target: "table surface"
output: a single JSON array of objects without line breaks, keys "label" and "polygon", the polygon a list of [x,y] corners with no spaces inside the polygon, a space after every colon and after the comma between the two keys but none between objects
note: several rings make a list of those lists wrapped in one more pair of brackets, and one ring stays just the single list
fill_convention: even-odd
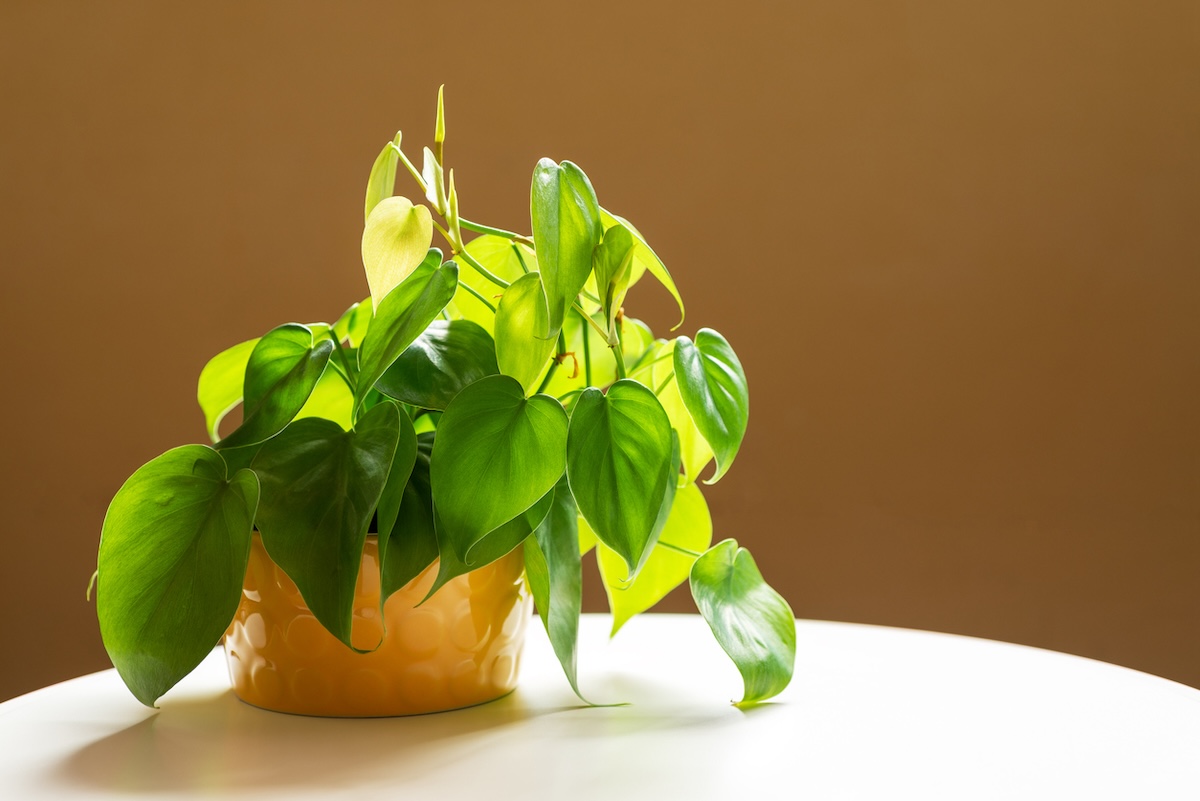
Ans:
[{"label": "table surface", "polygon": [[836,799],[1196,799],[1200,798],[1200,691],[1153,676],[1091,660],[1026,647],[943,634],[854,624],[798,621],[798,670],[790,688],[773,702],[743,712],[728,703],[740,696],[740,679],[697,615],[643,615],[607,640],[608,616],[584,615],[580,658],[582,689],[594,702],[632,702],[620,707],[584,708],[570,691],[538,622],[532,622],[518,690],[504,699],[474,708],[420,717],[360,720],[307,718],[268,712],[240,703],[231,692],[222,654],[215,652],[151,711],[134,700],[112,670],[67,681],[0,704],[0,795],[7,799],[127,797],[513,799],[726,799],[746,797]]}]

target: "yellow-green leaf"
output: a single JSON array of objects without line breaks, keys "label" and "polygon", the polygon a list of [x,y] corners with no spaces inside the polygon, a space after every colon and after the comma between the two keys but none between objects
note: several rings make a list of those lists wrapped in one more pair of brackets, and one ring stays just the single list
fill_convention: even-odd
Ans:
[{"label": "yellow-green leaf", "polygon": [[220,423],[227,414],[242,401],[245,369],[251,354],[260,340],[256,338],[226,349],[212,358],[201,371],[197,388],[197,400],[205,416],[206,430],[214,443],[220,440],[219,431]]},{"label": "yellow-green leaf", "polygon": [[369,176],[365,199],[365,219],[369,217],[371,212],[379,202],[393,194],[398,162],[398,151],[401,141],[401,132],[397,131],[393,141],[386,144],[374,163]]},{"label": "yellow-green leaf", "polygon": [[384,297],[416,269],[424,259],[432,242],[433,226],[429,210],[423,206],[414,206],[407,198],[396,196],[382,199],[368,216],[362,238],[362,256],[374,309],[378,308]]}]

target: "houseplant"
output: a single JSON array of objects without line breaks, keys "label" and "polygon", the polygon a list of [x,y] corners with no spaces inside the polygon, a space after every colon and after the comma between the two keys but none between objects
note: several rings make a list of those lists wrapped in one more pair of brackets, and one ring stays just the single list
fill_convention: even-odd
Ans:
[{"label": "houseplant", "polygon": [[[786,602],[765,583],[749,553],[728,538],[712,546],[712,522],[696,479],[712,460],[714,483],[730,468],[749,420],[747,383],[739,359],[720,333],[703,328],[692,338],[655,339],[646,325],[624,314],[625,294],[647,274],[662,283],[677,301],[682,325],[684,306],[670,273],[631,223],[601,207],[588,177],[572,162],[539,161],[532,176],[530,236],[482,225],[462,217],[452,170],[445,169],[443,104],[440,91],[434,141],[419,171],[403,152],[399,132],[374,162],[367,185],[362,253],[370,295],[331,324],[286,324],[218,354],[202,371],[197,394],[214,444],[177,447],[141,467],[117,492],[103,522],[96,579],[98,617],[106,650],[135,697],[151,706],[219,642],[238,609],[256,536],[320,623],[348,649],[371,652],[373,645],[352,640],[354,596],[369,532],[377,549],[378,604],[422,574],[431,574],[428,594],[484,565],[523,559],[526,581],[564,671],[576,693],[576,642],[581,599],[581,558],[594,547],[617,628],[686,579],[701,613],[745,680],[744,705],[774,696],[791,680],[795,645],[794,620]],[[401,163],[429,206],[392,194]],[[220,420],[241,403],[241,424],[221,438]],[[431,247],[435,230],[449,251]]]}]

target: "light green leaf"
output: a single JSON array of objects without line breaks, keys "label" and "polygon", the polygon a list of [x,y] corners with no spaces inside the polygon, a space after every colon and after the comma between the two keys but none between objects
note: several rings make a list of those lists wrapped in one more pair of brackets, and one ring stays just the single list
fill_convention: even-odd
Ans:
[{"label": "light green leaf", "polygon": [[238,607],[250,550],[251,533],[259,496],[258,481],[252,471],[240,470],[229,480],[222,456],[206,446],[190,445],[171,450],[143,466],[126,481],[111,502],[104,520],[98,558],[97,611],[104,645],[121,678],[140,702],[152,707],[157,699],[197,666],[220,640]]},{"label": "light green leaf", "polygon": [[429,465],[434,433],[426,432],[417,436],[417,444],[414,463],[399,500],[388,496],[393,492],[391,475],[379,504],[380,542],[387,540],[381,560],[382,584],[381,601],[385,601],[396,591],[408,584],[437,559],[439,553],[431,498]]},{"label": "light green leaf", "polygon": [[275,435],[299,413],[312,393],[328,363],[334,344],[327,336],[314,341],[313,332],[307,326],[291,323],[275,328],[259,340],[251,354],[246,367],[243,391],[244,399],[243,423],[216,446],[222,449],[240,447],[264,441]]},{"label": "light green leaf", "polygon": [[251,466],[263,486],[257,522],[268,555],[296,584],[306,604],[325,628],[350,647],[355,590],[367,530],[384,488],[396,452],[399,436],[399,414],[395,403],[383,402],[370,409],[358,420],[354,431],[344,431],[333,422],[314,417],[294,422],[262,447]]},{"label": "light green leaf", "polygon": [[624,582],[625,564],[617,554],[602,544],[597,548],[597,560],[613,616],[612,636],[633,616],[651,608],[687,579],[696,558],[682,551],[703,552],[710,546],[713,532],[712,521],[703,495],[694,483],[678,489],[665,525],[656,546],[633,582]]},{"label": "light green leaf", "polygon": [[527,399],[520,384],[510,376],[487,376],[464,389],[449,405],[439,421],[431,462],[432,496],[440,523],[439,538],[444,536],[460,559],[466,560],[469,550],[488,533],[521,514],[549,492],[563,473],[567,430],[567,415],[557,400],[541,394]]},{"label": "light green leaf", "polygon": [[568,160],[556,165],[551,159],[542,158],[535,168],[531,190],[531,217],[534,240],[539,259],[540,272],[548,303],[549,330],[543,335],[552,336],[562,327],[565,314],[584,285],[592,269],[592,255],[603,234],[599,208],[593,188],[583,171]]},{"label": "light green leaf", "polygon": [[579,690],[577,680],[577,645],[579,622],[582,606],[582,574],[577,529],[578,511],[565,477],[555,487],[552,504],[548,514],[531,537],[524,541],[527,582],[534,597],[535,603],[556,655],[572,688],[579,697],[586,702]]},{"label": "light green leaf", "polygon": [[496,349],[492,337],[480,326],[467,320],[459,319],[450,321],[435,320],[397,359],[376,383],[376,388],[384,394],[418,408],[443,410],[462,389],[481,378],[498,372]]},{"label": "light green leaf", "polygon": [[206,430],[214,443],[220,440],[219,429],[222,419],[242,400],[245,369],[251,354],[260,339],[256,338],[238,344],[217,354],[205,365],[199,377],[197,389],[197,400],[205,416]]},{"label": "light green leaf", "polygon": [[422,177],[426,185],[426,199],[439,213],[444,215],[447,209],[447,199],[443,168],[429,148],[425,146],[423,153]]},{"label": "light green leaf", "polygon": [[630,579],[636,574],[648,556],[667,517],[661,508],[676,484],[677,464],[673,464],[673,437],[668,417],[651,391],[636,381],[626,379],[615,382],[605,394],[594,388],[586,389],[579,397],[571,416],[567,447],[567,472],[572,492],[582,514],[599,539],[624,559]]},{"label": "light green leaf", "polygon": [[496,355],[500,372],[518,379],[527,395],[533,392],[556,346],[556,338],[543,339],[549,324],[546,309],[546,299],[538,272],[530,273],[517,279],[504,292],[495,316]]},{"label": "light green leaf", "polygon": [[339,341],[347,341],[351,348],[357,348],[360,344],[367,331],[373,312],[372,307],[368,298],[349,307],[333,326],[333,330]]},{"label": "light green leaf", "polygon": [[335,422],[344,429],[349,429],[352,425],[353,395],[338,370],[330,365],[322,374],[308,399],[294,419],[302,419],[310,417],[319,417]]},{"label": "light green leaf", "polygon": [[425,206],[414,206],[406,197],[394,196],[381,200],[367,218],[362,238],[362,258],[374,306],[377,311],[384,298],[422,263],[432,242],[432,216]]},{"label": "light green leaf", "polygon": [[721,334],[711,329],[700,329],[694,344],[688,337],[679,337],[676,341],[673,361],[677,386],[683,401],[697,428],[713,451],[717,464],[716,473],[704,483],[716,483],[732,465],[746,431],[749,414],[749,398],[747,381],[741,364],[733,350]]},{"label": "light green leaf", "polygon": [[658,343],[651,358],[661,358],[646,370],[650,377],[650,385],[656,388],[656,394],[663,406],[680,440],[681,460],[684,473],[682,480],[688,483],[696,481],[704,467],[713,459],[713,453],[707,442],[701,434],[686,407],[680,394],[677,382],[673,377],[674,373],[673,353],[675,345],[674,341]]},{"label": "light green leaf", "polygon": [[731,539],[726,539],[702,555],[693,565],[690,578],[691,590],[698,608],[712,630],[717,641],[736,665],[744,680],[744,695],[739,705],[756,703],[777,695],[790,683],[794,668],[796,641],[794,616],[786,601],[764,581],[750,553]]},{"label": "light green leaf", "polygon": [[581,557],[596,547],[598,541],[594,533],[582,516],[577,516],[578,540]]},{"label": "light green leaf", "polygon": [[[570,391],[588,387],[584,363],[585,353],[590,353],[592,368],[592,386],[601,387],[608,386],[618,379],[615,360],[605,338],[591,326],[584,322],[578,313],[572,312],[566,316],[562,331],[568,356],[552,377],[544,392],[559,397]],[[653,342],[653,336],[642,321],[626,317],[623,323],[622,338],[623,351],[627,367],[636,364],[644,349]],[[586,336],[588,344],[586,350],[583,343]]]},{"label": "light green leaf", "polygon": [[370,214],[379,202],[393,194],[398,163],[398,150],[400,146],[402,137],[401,132],[397,131],[393,141],[384,146],[374,163],[369,176],[365,199],[365,219],[369,218]]},{"label": "light green leaf", "polygon": [[671,330],[677,330],[685,320],[685,309],[683,301],[674,281],[665,265],[634,226],[628,220],[601,209],[604,228],[609,228],[619,223],[627,227],[633,234],[638,243],[633,259],[630,286],[636,283],[644,272],[650,272],[668,291],[676,302],[681,315],[680,320]]},{"label": "light green leaf", "polygon": [[[517,244],[506,238],[493,235],[480,235],[466,244],[466,252],[494,275],[510,283],[516,280],[528,271],[538,271],[538,262],[533,250],[526,246]],[[465,282],[491,300],[493,307],[498,303],[500,289],[484,278],[464,260],[460,267],[460,283],[451,306],[452,313],[461,318],[477,323],[489,333],[493,333],[495,312],[485,306],[462,286]],[[524,260],[525,270],[521,267]]]},{"label": "light green leaf", "polygon": [[[632,267],[637,243],[628,228],[618,223],[605,231],[603,240],[594,253],[594,278],[607,325],[610,331],[614,330],[616,316],[624,301],[630,282]],[[608,344],[616,344],[614,339]]]},{"label": "light green leaf", "polygon": [[437,317],[452,297],[457,284],[457,266],[452,260],[441,265],[441,251],[432,248],[418,269],[384,299],[371,322],[358,353],[359,375],[355,404],[359,407],[368,393],[402,353],[416,340]]}]

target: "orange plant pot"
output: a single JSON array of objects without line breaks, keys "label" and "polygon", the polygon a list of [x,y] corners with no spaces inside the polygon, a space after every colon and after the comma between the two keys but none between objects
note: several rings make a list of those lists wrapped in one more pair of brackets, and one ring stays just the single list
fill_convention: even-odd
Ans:
[{"label": "orange plant pot", "polygon": [[436,578],[437,562],[386,601],[381,619],[379,611],[380,587],[376,537],[368,537],[357,586],[352,641],[356,648],[371,648],[384,637],[378,649],[362,655],[346,647],[314,618],[291,579],[271,561],[256,532],[239,608],[224,640],[233,689],[244,702],[270,710],[316,716],[374,717],[419,714],[470,706],[499,698],[515,689],[521,649],[533,602],[523,583],[523,557],[520,549],[485,567],[452,580],[418,608]]}]

